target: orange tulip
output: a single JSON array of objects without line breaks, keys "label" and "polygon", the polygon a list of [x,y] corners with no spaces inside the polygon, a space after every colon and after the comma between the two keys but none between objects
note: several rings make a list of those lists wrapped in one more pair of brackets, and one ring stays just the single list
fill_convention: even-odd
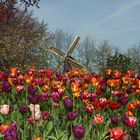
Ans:
[{"label": "orange tulip", "polygon": [[80,85],[79,81],[74,81],[76,82],[72,82],[71,85],[71,89],[74,93],[75,92],[79,91]]},{"label": "orange tulip", "polygon": [[133,103],[135,107],[139,105],[140,103],[140,101],[136,100],[134,100],[134,103]]},{"label": "orange tulip", "polygon": [[0,125],[0,131],[3,135],[9,127],[8,125]]},{"label": "orange tulip", "polygon": [[126,115],[131,116],[134,114],[130,111],[129,111],[125,113]]},{"label": "orange tulip", "polygon": [[114,70],[114,75],[116,78],[120,78],[122,75],[122,73],[118,70]]},{"label": "orange tulip", "polygon": [[15,76],[18,72],[18,69],[16,68],[12,68],[10,69],[11,75],[11,76]]},{"label": "orange tulip", "polygon": [[104,118],[101,114],[98,114],[94,115],[92,122],[94,124],[102,124],[104,122]]},{"label": "orange tulip", "polygon": [[128,104],[127,109],[128,107],[128,110],[132,112],[135,107],[133,104]]},{"label": "orange tulip", "polygon": [[126,75],[127,76],[122,77],[122,80],[124,84],[128,84],[130,82],[130,78]]},{"label": "orange tulip", "polygon": [[108,75],[110,75],[112,71],[111,69],[107,69],[106,71],[105,69],[105,73]]},{"label": "orange tulip", "polygon": [[36,137],[31,140],[42,140],[41,137]]},{"label": "orange tulip", "polygon": [[99,83],[97,79],[93,77],[92,80],[93,86],[97,87],[99,84]]}]

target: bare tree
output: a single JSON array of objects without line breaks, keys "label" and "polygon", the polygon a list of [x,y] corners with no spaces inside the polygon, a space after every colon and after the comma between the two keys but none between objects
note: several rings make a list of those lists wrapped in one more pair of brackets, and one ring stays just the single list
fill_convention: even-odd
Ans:
[{"label": "bare tree", "polygon": [[132,70],[133,68],[136,72],[140,72],[140,43],[138,46],[136,45],[128,49],[127,54],[131,59],[132,61]]},{"label": "bare tree", "polygon": [[82,43],[81,44],[79,50],[78,48],[79,57],[81,62],[85,67],[91,71],[98,71],[102,68],[105,68],[107,63],[107,59],[109,55],[110,56],[113,52],[113,50],[110,46],[107,41],[103,41],[99,44],[97,46],[95,40],[91,39],[90,37],[86,37]]},{"label": "bare tree", "polygon": [[78,51],[78,56],[80,60],[80,61],[88,70],[92,71],[94,67],[95,64],[94,63],[96,59],[95,56],[96,51],[96,47],[95,44],[96,46],[95,40],[92,40],[88,35],[79,46],[77,49]]}]

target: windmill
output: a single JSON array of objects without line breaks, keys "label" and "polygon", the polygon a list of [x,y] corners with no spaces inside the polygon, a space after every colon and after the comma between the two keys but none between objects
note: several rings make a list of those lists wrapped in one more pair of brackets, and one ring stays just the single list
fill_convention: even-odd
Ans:
[{"label": "windmill", "polygon": [[66,53],[65,53],[61,51],[56,48],[52,47],[46,49],[46,51],[52,52],[52,53],[61,57],[63,57],[64,60],[63,60],[61,64],[63,63],[64,65],[64,71],[66,67],[67,68],[72,68],[72,66],[77,67],[81,69],[83,66],[84,65],[82,65],[74,59],[71,55],[77,45],[79,40],[80,40],[80,37],[78,36],[76,36],[74,40],[68,49]]}]

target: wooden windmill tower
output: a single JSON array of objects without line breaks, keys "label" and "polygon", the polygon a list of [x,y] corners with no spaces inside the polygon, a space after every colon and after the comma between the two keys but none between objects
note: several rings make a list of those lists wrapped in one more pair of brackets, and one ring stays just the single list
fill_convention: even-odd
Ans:
[{"label": "wooden windmill tower", "polygon": [[46,49],[46,51],[52,52],[54,54],[59,56],[63,58],[63,60],[61,64],[63,63],[64,65],[64,71],[65,69],[66,68],[70,68],[71,69],[73,67],[77,67],[81,69],[83,66],[84,65],[82,65],[74,59],[71,55],[74,50],[75,49],[77,45],[79,40],[80,40],[80,37],[78,36],[76,36],[74,40],[68,49],[66,53],[65,53],[61,51],[56,48],[52,47]]}]

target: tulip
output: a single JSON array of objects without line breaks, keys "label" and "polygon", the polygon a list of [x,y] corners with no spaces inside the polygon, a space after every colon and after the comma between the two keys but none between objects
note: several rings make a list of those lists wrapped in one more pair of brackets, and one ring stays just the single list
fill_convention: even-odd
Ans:
[{"label": "tulip", "polygon": [[122,118],[123,123],[126,124],[127,124],[128,118],[128,116],[127,115],[123,115]]},{"label": "tulip", "polygon": [[66,109],[71,109],[73,106],[73,102],[71,98],[67,97],[64,99],[64,104]]},{"label": "tulip", "polygon": [[0,125],[0,132],[3,134],[6,132],[9,127],[8,125]]},{"label": "tulip", "polygon": [[94,124],[92,125],[101,124],[104,122],[104,118],[101,114],[98,114],[94,115],[92,122]]},{"label": "tulip", "polygon": [[41,93],[40,96],[41,101],[47,101],[49,99],[49,95],[46,93]]},{"label": "tulip", "polygon": [[134,117],[128,117],[127,124],[129,127],[134,128],[135,127],[137,123],[137,119]]},{"label": "tulip", "polygon": [[29,124],[31,124],[31,126],[34,122],[33,118],[31,116],[28,120]]},{"label": "tulip", "polygon": [[132,88],[127,88],[127,91],[125,91],[129,94],[130,94],[134,91],[133,90]]},{"label": "tulip", "polygon": [[118,118],[116,116],[112,116],[111,118],[111,122],[115,125],[118,125]]},{"label": "tulip", "polygon": [[41,137],[36,137],[31,140],[42,140]]},{"label": "tulip", "polygon": [[37,103],[36,105],[30,104],[29,108],[31,112],[31,117],[35,120],[39,120],[41,118],[41,114],[40,107]]},{"label": "tulip", "polygon": [[44,120],[49,120],[51,116],[49,112],[45,112],[42,117],[43,117]]},{"label": "tulip", "polygon": [[19,84],[16,88],[17,93],[22,93],[24,89],[24,87],[20,85]]},{"label": "tulip", "polygon": [[8,115],[9,114],[9,110],[10,106],[5,104],[3,105],[1,105],[0,108],[0,113],[3,115]]},{"label": "tulip", "polygon": [[40,96],[35,94],[36,95],[30,95],[29,98],[30,103],[35,104],[37,104],[39,100]]},{"label": "tulip", "polygon": [[28,110],[28,107],[24,105],[21,105],[19,108],[19,112],[20,110],[21,114],[25,114]]},{"label": "tulip", "polygon": [[73,129],[73,133],[75,138],[80,139],[82,139],[84,136],[85,132],[85,128],[80,124],[78,125],[76,125]]},{"label": "tulip", "polygon": [[128,97],[121,96],[119,99],[119,103],[122,105],[126,105],[128,102]]},{"label": "tulip", "polygon": [[60,100],[60,96],[58,92],[53,92],[52,95],[52,99],[54,102],[58,102]]},{"label": "tulip", "polygon": [[51,77],[53,73],[54,72],[50,69],[46,69],[45,72],[48,77]]},{"label": "tulip", "polygon": [[12,87],[9,82],[5,81],[3,83],[3,88],[5,92],[11,92],[12,88]]},{"label": "tulip", "polygon": [[76,116],[77,118],[77,113],[75,112],[68,112],[67,115],[67,119],[70,121],[75,120]]},{"label": "tulip", "polygon": [[12,105],[9,105],[9,114],[13,112],[14,108]]},{"label": "tulip", "polygon": [[33,85],[29,85],[28,89],[28,93],[32,95],[34,95],[35,94],[37,90]]},{"label": "tulip", "polygon": [[58,78],[62,76],[61,73],[62,72],[56,72],[55,76],[56,74],[56,78],[57,76]]},{"label": "tulip", "polygon": [[10,125],[6,132],[5,131],[4,140],[19,140],[17,128],[16,124],[10,124]]},{"label": "tulip", "polygon": [[94,106],[90,104],[89,103],[86,107],[86,112],[88,113],[92,113],[94,109]]},{"label": "tulip", "polygon": [[53,106],[54,108],[58,108],[59,106],[59,104],[58,103],[54,103]]},{"label": "tulip", "polygon": [[128,134],[126,139],[126,134],[127,133],[123,132],[122,128],[119,127],[119,129],[118,127],[116,131],[113,127],[112,129],[109,133],[111,138],[114,140],[128,140]]}]

